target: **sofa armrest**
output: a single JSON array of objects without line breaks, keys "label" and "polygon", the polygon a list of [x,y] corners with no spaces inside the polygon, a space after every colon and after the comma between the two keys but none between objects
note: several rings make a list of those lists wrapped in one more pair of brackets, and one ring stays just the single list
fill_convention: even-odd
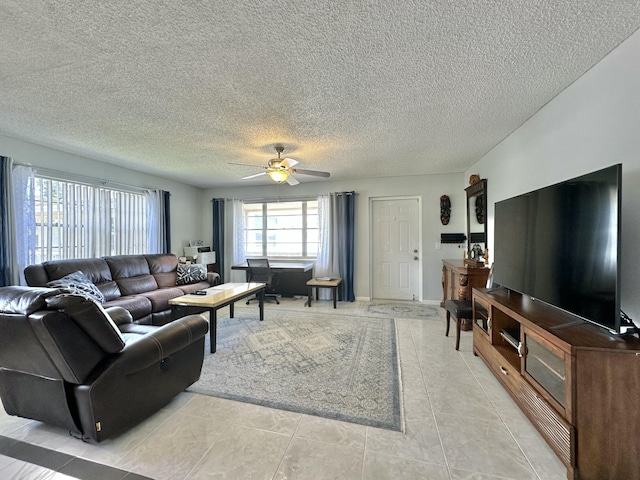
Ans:
[{"label": "sofa armrest", "polygon": [[159,327],[153,331],[128,344],[117,355],[115,360],[109,368],[116,368],[126,374],[133,374],[161,361],[206,335],[209,327],[208,322],[202,315],[189,315]]},{"label": "sofa armrest", "polygon": [[210,285],[211,286],[215,286],[221,284],[220,277],[219,273],[213,272],[207,272],[207,280]]}]

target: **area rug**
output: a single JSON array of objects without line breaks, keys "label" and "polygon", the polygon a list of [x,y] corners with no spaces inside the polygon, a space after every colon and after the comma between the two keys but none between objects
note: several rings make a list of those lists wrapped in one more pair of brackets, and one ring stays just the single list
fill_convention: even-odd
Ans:
[{"label": "area rug", "polygon": [[[384,318],[335,316],[331,314],[268,310],[265,314],[265,320],[260,322],[256,311],[237,309],[235,318],[218,319],[217,353],[206,354],[200,380],[188,389],[194,392],[296,412],[398,431],[403,431],[399,363],[394,319]],[[207,343],[205,352],[210,351]]]},{"label": "area rug", "polygon": [[366,315],[382,315],[386,317],[399,318],[425,319],[426,318],[439,318],[439,307],[434,305],[429,305],[416,302],[390,302],[378,301],[374,303],[367,303],[364,313]]}]

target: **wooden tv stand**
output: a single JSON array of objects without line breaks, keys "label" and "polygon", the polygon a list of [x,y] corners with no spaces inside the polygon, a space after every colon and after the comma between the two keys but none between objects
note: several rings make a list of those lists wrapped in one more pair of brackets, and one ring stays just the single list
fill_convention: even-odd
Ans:
[{"label": "wooden tv stand", "polygon": [[615,336],[605,330],[546,304],[504,289],[474,289],[472,299],[474,310],[473,333],[474,353],[481,357],[566,466],[568,479],[625,479],[640,478],[640,339],[629,336]]}]

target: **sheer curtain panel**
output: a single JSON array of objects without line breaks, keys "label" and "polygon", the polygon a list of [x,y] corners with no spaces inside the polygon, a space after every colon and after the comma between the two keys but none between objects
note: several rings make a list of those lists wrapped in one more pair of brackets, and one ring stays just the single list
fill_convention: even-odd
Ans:
[{"label": "sheer curtain panel", "polygon": [[34,171],[31,167],[14,164],[10,171],[12,189],[10,201],[9,218],[12,232],[11,241],[12,259],[13,263],[12,280],[14,284],[26,284],[24,277],[24,268],[31,264],[36,263],[37,245],[37,235],[35,216]]},{"label": "sheer curtain panel", "polygon": [[94,258],[104,256],[149,253],[148,224],[146,196],[141,192],[108,188],[101,185],[97,185],[65,179],[35,171],[28,167],[15,166],[12,170],[15,211],[15,230],[17,250],[17,264],[21,271],[28,265],[50,260],[76,258]]},{"label": "sheer curtain panel", "polygon": [[231,201],[233,213],[233,238],[229,249],[232,253],[232,257],[229,262],[229,278],[237,282],[246,282],[246,275],[244,271],[231,271],[230,269],[231,265],[240,264],[244,263],[246,260],[245,249],[244,226],[244,204],[242,200],[233,200]]}]

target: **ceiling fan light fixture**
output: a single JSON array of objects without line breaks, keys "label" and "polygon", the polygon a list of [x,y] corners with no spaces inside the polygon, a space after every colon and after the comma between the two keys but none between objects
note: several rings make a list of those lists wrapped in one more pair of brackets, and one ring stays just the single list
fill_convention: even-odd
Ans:
[{"label": "ceiling fan light fixture", "polygon": [[269,172],[268,173],[268,174],[272,180],[278,183],[282,183],[286,181],[289,176],[289,172],[288,171],[277,169],[279,170],[273,170]]},{"label": "ceiling fan light fixture", "polygon": [[[292,173],[299,173],[305,175],[312,175],[327,178],[330,176],[329,172],[324,172],[312,170],[302,169],[295,167],[300,162],[291,158],[281,158],[284,147],[279,145],[274,147],[279,157],[270,159],[266,167],[262,167],[264,171],[260,173],[243,177],[243,179],[249,179],[267,174],[274,182],[281,184],[285,182],[292,186],[298,185],[300,183]],[[244,164],[235,164],[238,165],[253,166]]]}]

